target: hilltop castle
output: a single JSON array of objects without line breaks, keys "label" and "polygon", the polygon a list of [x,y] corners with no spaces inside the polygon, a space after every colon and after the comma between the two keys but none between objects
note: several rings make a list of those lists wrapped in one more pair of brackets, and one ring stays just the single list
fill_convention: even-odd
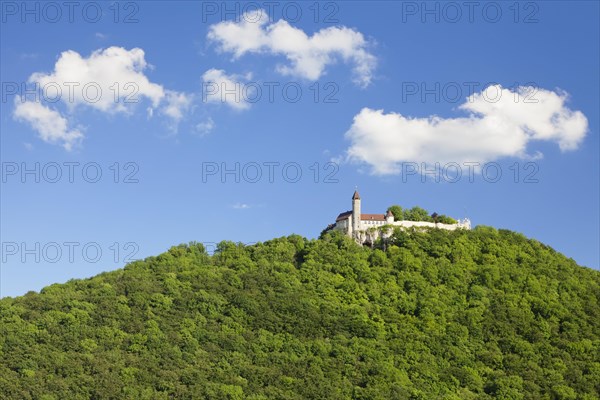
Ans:
[{"label": "hilltop castle", "polygon": [[338,215],[334,224],[330,225],[331,229],[344,232],[348,236],[354,238],[358,243],[365,244],[373,243],[380,236],[387,237],[392,234],[392,229],[377,229],[386,226],[394,227],[397,226],[406,228],[413,227],[424,227],[444,229],[448,230],[463,229],[471,229],[471,225],[469,219],[458,220],[456,224],[449,224],[434,222],[400,220],[396,221],[393,214],[389,211],[385,214],[365,214],[361,213],[361,199],[358,191],[355,191],[352,197],[352,210],[344,212]]}]

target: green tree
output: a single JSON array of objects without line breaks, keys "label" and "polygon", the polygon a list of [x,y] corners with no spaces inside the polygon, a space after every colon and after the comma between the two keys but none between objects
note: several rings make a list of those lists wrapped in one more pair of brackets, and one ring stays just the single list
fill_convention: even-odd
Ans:
[{"label": "green tree", "polygon": [[427,211],[421,207],[415,206],[408,210],[404,210],[404,218],[405,220],[414,221],[425,221],[432,222],[432,219]]},{"label": "green tree", "polygon": [[449,224],[456,224],[457,222],[456,220],[446,215],[442,215],[439,215],[435,218],[438,223]]},{"label": "green tree", "polygon": [[600,272],[582,267],[544,244],[516,233],[489,227],[478,227],[472,230],[396,229],[388,241],[373,249],[361,246],[340,232],[326,232],[320,240],[310,240],[294,235],[251,245],[222,241],[212,257],[197,243],[175,246],[164,253],[88,279],[74,280],[15,298],[0,298],[0,399],[271,399],[327,398],[332,399],[597,399],[600,392]]},{"label": "green tree", "polygon": [[386,210],[386,214],[389,210],[393,215],[395,219],[393,220],[400,221],[405,219],[402,207],[398,205],[392,205]]}]

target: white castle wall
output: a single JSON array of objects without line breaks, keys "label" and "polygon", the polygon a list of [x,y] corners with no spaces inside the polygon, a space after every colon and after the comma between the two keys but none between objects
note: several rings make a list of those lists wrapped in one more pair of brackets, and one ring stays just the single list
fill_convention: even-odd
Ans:
[{"label": "white castle wall", "polygon": [[379,225],[372,225],[367,228],[354,233],[353,235],[347,233],[349,236],[354,237],[358,244],[370,243],[374,243],[381,237],[385,239],[390,237],[393,233],[393,229],[380,229],[385,225],[389,227],[412,228],[433,228],[449,230],[464,229],[471,229],[470,222],[467,218],[463,220],[459,220],[456,224],[447,224],[419,221],[395,221],[391,224],[384,224],[383,222]]},{"label": "white castle wall", "polygon": [[442,229],[450,230],[454,230],[459,228],[466,229],[471,229],[470,222],[467,218],[463,220],[458,220],[456,224],[451,224],[437,223],[422,221],[408,221],[404,220],[400,221],[394,221],[391,225],[404,227],[408,228],[413,227],[428,227]]},{"label": "white castle wall", "polygon": [[[470,221],[467,219],[460,220],[455,224],[436,223],[423,221],[413,221],[405,220],[389,222],[383,221],[374,221],[370,220],[364,221],[360,221],[359,227],[359,231],[364,231],[370,228],[377,228],[386,225],[398,226],[406,228],[417,227],[425,227],[452,230],[461,228],[464,229],[471,229]],[[334,229],[343,231],[351,234],[352,229],[348,229],[352,226],[352,216],[349,216],[349,218],[341,221],[338,221]]]}]

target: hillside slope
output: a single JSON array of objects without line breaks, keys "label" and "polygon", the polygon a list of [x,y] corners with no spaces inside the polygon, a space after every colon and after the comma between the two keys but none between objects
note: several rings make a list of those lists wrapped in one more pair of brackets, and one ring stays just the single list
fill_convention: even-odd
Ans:
[{"label": "hillside slope", "polygon": [[201,244],[179,245],[165,253],[95,277],[47,287],[40,292],[0,300],[0,399],[15,399],[477,399],[600,399],[600,272],[581,267],[545,245],[512,232],[482,227],[469,231],[396,232],[385,250],[360,247],[341,235],[330,232],[317,241],[292,236],[246,247],[223,241],[214,256],[207,255]]}]

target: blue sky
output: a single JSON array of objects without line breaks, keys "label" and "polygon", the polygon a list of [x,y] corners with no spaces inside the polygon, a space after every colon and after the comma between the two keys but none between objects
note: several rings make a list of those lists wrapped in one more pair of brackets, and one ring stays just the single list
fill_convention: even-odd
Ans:
[{"label": "blue sky", "polygon": [[205,3],[152,1],[79,3],[73,10],[40,2],[2,2],[1,44],[2,106],[0,118],[2,170],[1,213],[2,257],[0,296],[16,296],[48,285],[123,267],[126,261],[158,254],[173,245],[196,240],[210,244],[225,240],[251,243],[294,233],[312,238],[350,206],[352,192],[358,186],[366,213],[382,213],[392,204],[421,207],[480,224],[515,230],[551,246],[583,265],[599,268],[599,6],[596,2],[479,2],[470,10],[461,2],[328,2]]}]

